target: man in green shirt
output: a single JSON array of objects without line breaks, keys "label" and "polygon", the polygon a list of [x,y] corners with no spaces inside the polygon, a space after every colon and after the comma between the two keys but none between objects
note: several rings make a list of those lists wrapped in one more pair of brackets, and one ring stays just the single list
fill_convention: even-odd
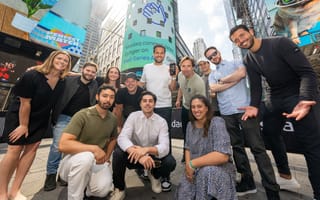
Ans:
[{"label": "man in green shirt", "polygon": [[113,104],[115,97],[115,89],[110,86],[100,86],[96,95],[97,105],[83,109],[75,114],[72,118],[70,122],[64,130],[59,143],[59,151],[64,152],[64,157],[60,164],[59,172],[61,179],[68,182],[68,200],[76,200],[83,199],[85,187],[87,196],[92,196],[105,197],[111,189],[112,185],[112,175],[110,165],[110,157],[116,143],[117,135],[117,124],[116,117],[108,110]]}]

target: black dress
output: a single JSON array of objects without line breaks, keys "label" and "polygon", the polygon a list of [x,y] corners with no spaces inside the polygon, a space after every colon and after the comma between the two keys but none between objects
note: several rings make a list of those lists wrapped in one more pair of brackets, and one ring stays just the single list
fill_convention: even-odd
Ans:
[{"label": "black dress", "polygon": [[[51,110],[57,101],[57,100],[62,94],[64,87],[64,81],[60,79],[53,90],[47,82],[47,79],[44,74],[34,70],[30,70],[32,71],[25,72],[22,76],[16,83],[13,89],[13,92],[15,96],[13,101],[10,106],[6,115],[5,124],[3,133],[3,137],[6,142],[11,145],[20,145],[31,144],[40,141],[43,137],[48,127]],[[8,136],[13,130],[19,126],[19,112],[20,102],[19,97],[27,98],[31,98],[31,108],[29,120],[29,126],[28,128],[29,134],[27,138],[23,136],[13,143],[9,141]]]}]

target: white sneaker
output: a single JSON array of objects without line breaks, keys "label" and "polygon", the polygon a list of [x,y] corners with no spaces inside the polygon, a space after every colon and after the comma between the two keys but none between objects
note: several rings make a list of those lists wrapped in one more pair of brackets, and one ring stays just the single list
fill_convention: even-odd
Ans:
[{"label": "white sneaker", "polygon": [[123,200],[125,197],[125,193],[124,189],[123,191],[121,191],[117,188],[116,187],[112,193],[111,192],[110,199],[108,200]]},{"label": "white sneaker", "polygon": [[27,200],[27,196],[26,198],[20,191],[18,191],[15,197],[9,197],[9,200]]},{"label": "white sneaker", "polygon": [[152,191],[156,193],[161,193],[162,189],[160,179],[161,178],[157,179],[152,175],[150,171],[148,171],[148,176],[151,183]]},{"label": "white sneaker", "polygon": [[290,179],[286,179],[279,176],[276,176],[276,180],[279,185],[281,190],[295,190],[300,188],[300,185],[294,177],[293,177]]}]

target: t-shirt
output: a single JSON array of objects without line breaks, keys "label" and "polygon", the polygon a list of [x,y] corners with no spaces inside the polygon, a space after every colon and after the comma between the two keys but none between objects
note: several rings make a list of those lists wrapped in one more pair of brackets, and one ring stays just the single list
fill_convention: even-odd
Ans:
[{"label": "t-shirt", "polygon": [[190,107],[190,101],[193,96],[198,94],[201,95],[206,96],[206,93],[205,84],[202,79],[198,74],[194,73],[194,75],[188,79],[180,72],[178,75],[178,79],[179,85],[182,91],[183,99],[183,106],[187,109],[191,108]]},{"label": "t-shirt", "polygon": [[76,136],[78,141],[82,143],[87,144],[97,145],[104,150],[108,141],[109,142],[111,137],[117,137],[117,121],[115,116],[109,111],[105,118],[101,118],[95,106],[91,106],[91,107],[83,109],[75,114],[63,132],[71,134]]},{"label": "t-shirt", "polygon": [[160,65],[155,65],[152,63],[148,64],[146,64],[143,69],[143,73],[141,78],[140,81],[144,83],[145,83],[146,87],[147,90],[155,94],[157,98],[157,101],[155,107],[157,108],[172,107],[171,90],[170,92],[169,86],[171,79],[169,72],[169,66],[164,64]]},{"label": "t-shirt", "polygon": [[118,104],[122,104],[123,106],[123,117],[126,118],[128,117],[131,112],[137,111],[141,109],[139,103],[139,98],[143,90],[141,87],[137,87],[137,90],[135,94],[129,94],[129,93],[127,88],[123,88],[119,89],[116,95],[115,103]]}]

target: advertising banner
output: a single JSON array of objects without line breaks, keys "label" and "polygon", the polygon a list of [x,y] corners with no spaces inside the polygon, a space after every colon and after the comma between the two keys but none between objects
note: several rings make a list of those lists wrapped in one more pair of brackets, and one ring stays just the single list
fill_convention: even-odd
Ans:
[{"label": "advertising banner", "polygon": [[121,71],[125,71],[129,70],[142,68],[145,64],[153,62],[153,46],[156,44],[160,44],[166,47],[166,55],[164,63],[176,62],[175,37],[174,17],[173,0],[148,0],[144,1],[136,0],[131,0],[129,4],[127,15],[126,28],[123,44],[123,50],[121,67]]},{"label": "advertising banner", "polygon": [[282,35],[290,38],[300,47],[312,44],[320,41],[320,0],[265,0],[269,14],[271,18],[272,22],[272,26],[274,30],[275,35]]}]

